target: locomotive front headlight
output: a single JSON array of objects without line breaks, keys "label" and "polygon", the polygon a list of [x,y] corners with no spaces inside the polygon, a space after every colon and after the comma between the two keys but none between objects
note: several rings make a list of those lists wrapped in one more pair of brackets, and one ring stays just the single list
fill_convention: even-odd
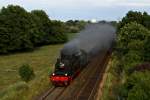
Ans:
[{"label": "locomotive front headlight", "polygon": [[55,74],[56,73],[51,74],[54,76]]},{"label": "locomotive front headlight", "polygon": [[69,75],[67,74],[66,72],[65,76]]}]

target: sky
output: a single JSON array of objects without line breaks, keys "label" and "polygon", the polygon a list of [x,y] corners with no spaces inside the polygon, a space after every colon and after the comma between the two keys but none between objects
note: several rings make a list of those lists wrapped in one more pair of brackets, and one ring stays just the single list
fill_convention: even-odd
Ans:
[{"label": "sky", "polygon": [[145,11],[149,13],[150,15],[150,0],[0,0],[0,7],[1,9],[4,5],[5,7],[10,4],[17,5],[19,5],[23,7],[28,11],[34,10],[37,9],[41,9],[45,11],[48,15],[50,19],[55,20],[59,20],[66,21],[71,19],[76,20],[74,19],[81,20],[89,20],[93,19],[100,20],[109,20],[107,21],[117,20],[115,21],[121,20],[121,19],[129,10],[138,11],[144,12]]}]

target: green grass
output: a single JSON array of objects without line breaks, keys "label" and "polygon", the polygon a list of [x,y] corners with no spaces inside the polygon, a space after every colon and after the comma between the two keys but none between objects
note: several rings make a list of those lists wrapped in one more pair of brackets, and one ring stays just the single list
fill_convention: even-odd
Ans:
[{"label": "green grass", "polygon": [[[10,55],[0,56],[0,100],[29,100],[33,99],[33,97],[40,93],[49,87],[51,87],[51,83],[49,82],[49,78],[48,76],[53,70],[56,59],[58,57],[60,50],[63,46],[63,44],[60,44],[56,45],[51,45],[45,46],[38,48],[32,52],[28,52],[12,54]],[[19,67],[23,65],[24,64],[29,64],[33,69],[35,73],[35,77],[34,79],[27,83],[23,82],[20,78],[18,72]],[[74,38],[76,34],[74,33],[70,33],[68,34],[69,40],[70,40]]]},{"label": "green grass", "polygon": [[[15,88],[16,87],[18,86],[15,84],[20,84],[21,80],[18,73],[18,69],[21,65],[25,64],[29,64],[33,69],[35,73],[35,79],[30,82],[27,84],[30,89],[25,92],[24,94],[30,98],[33,96],[31,95],[38,94],[35,92],[40,91],[41,91],[44,87],[44,85],[46,89],[47,88],[49,83],[48,74],[51,70],[52,71],[55,61],[58,56],[59,52],[63,45],[48,45],[50,46],[45,46],[41,47],[36,50],[32,52],[22,53],[15,54],[3,56],[0,56],[0,91],[1,93],[0,96],[1,97],[5,95],[6,94],[8,96],[9,93],[5,92],[5,93],[2,91],[8,91],[12,90],[13,84]],[[15,92],[15,91],[16,90],[12,91]],[[11,93],[10,93],[11,95],[13,94]],[[16,94],[14,93],[13,93],[14,95]],[[29,92],[31,94],[28,94]],[[2,94],[4,94],[4,95],[1,95]],[[26,93],[27,91],[28,93]],[[41,90],[40,89],[41,87]],[[29,96],[30,95],[32,96]]]}]

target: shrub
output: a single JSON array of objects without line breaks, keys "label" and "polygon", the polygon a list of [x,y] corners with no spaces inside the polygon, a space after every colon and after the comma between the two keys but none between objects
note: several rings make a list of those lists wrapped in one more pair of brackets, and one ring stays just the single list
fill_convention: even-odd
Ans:
[{"label": "shrub", "polygon": [[19,68],[19,74],[22,80],[26,82],[30,81],[32,78],[33,80],[33,78],[35,75],[33,69],[27,64],[23,65]]},{"label": "shrub", "polygon": [[123,98],[120,100],[149,100],[150,96],[150,91],[149,93],[150,87],[150,79],[149,75],[150,75],[149,71],[144,71],[146,72],[135,72],[128,77],[126,81],[122,86],[120,90],[120,98]]}]

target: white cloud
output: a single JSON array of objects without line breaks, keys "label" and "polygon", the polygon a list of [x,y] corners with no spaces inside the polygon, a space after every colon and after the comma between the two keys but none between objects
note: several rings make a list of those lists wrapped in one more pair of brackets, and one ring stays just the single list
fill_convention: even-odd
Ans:
[{"label": "white cloud", "polygon": [[60,19],[79,18],[86,19],[97,18],[102,17],[102,19],[106,19],[104,18],[111,19],[116,19],[124,15],[127,11],[132,10],[145,11],[149,12],[150,0],[0,0],[0,9],[2,6],[6,6],[9,4],[13,4],[22,6],[29,11],[35,9],[42,9],[46,11],[49,15],[50,17]]},{"label": "white cloud", "polygon": [[119,6],[134,6],[132,7],[137,6],[135,7],[140,6],[140,7],[143,6],[148,6],[150,5],[150,1],[148,0],[131,0],[133,1],[129,0],[1,0],[0,2],[0,6],[4,6],[8,4],[16,4],[24,6],[28,6],[43,7],[45,6],[51,8],[57,8],[57,7],[59,8],[64,7],[62,8],[67,8],[71,7],[69,8],[84,7],[104,7]]}]

